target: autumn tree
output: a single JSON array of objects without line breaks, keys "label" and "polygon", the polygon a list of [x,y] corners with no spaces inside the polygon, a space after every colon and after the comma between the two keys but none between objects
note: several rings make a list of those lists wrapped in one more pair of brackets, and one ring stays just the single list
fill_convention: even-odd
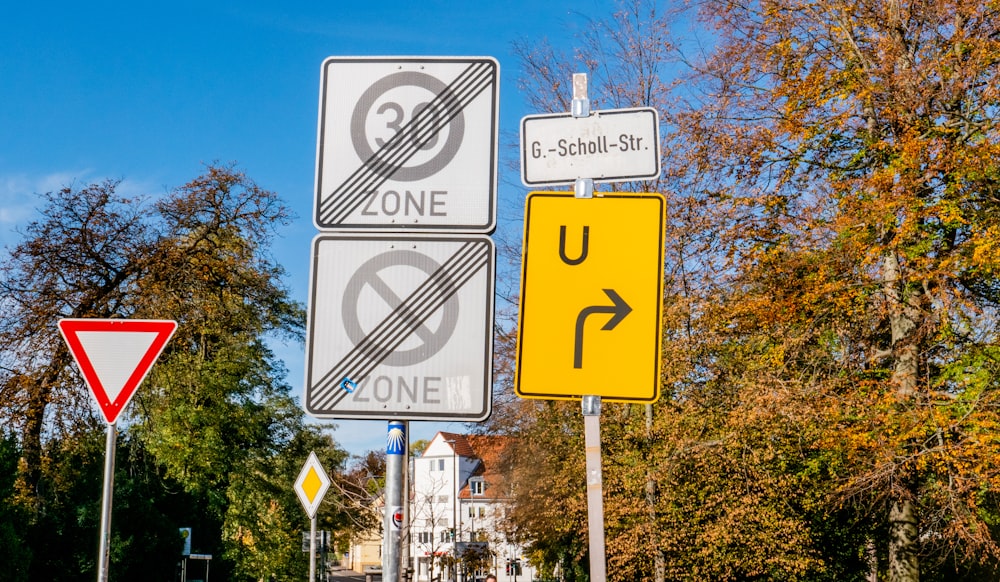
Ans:
[{"label": "autumn tree", "polygon": [[990,528],[997,474],[991,463],[998,450],[983,434],[996,424],[993,352],[997,344],[995,231],[996,195],[997,81],[1000,44],[996,2],[874,0],[869,2],[703,2],[699,16],[717,29],[715,52],[699,64],[694,79],[709,97],[675,117],[675,140],[684,136],[692,186],[713,201],[722,247],[732,268],[729,316],[751,337],[770,337],[780,351],[767,350],[775,360],[765,373],[784,383],[813,373],[800,389],[814,391],[827,429],[824,446],[842,454],[840,501],[864,500],[882,507],[888,525],[886,567],[890,580],[917,580],[923,556],[929,573],[938,560],[957,555],[960,562],[996,561],[998,547]]},{"label": "autumn tree", "polygon": [[[997,2],[875,0],[854,2],[700,0],[660,21],[674,7],[652,2],[626,2],[613,18],[595,20],[595,30],[622,33],[587,36],[573,57],[562,57],[542,47],[522,47],[527,84],[563,111],[566,78],[574,68],[592,71],[599,84],[594,107],[654,104],[664,120],[664,175],[653,187],[668,195],[664,401],[645,415],[623,412],[629,446],[605,456],[623,490],[608,490],[609,530],[642,511],[619,501],[637,497],[642,474],[651,475],[660,506],[677,507],[678,520],[655,514],[652,553],[667,552],[668,563],[691,561],[702,551],[711,578],[824,579],[879,575],[894,581],[975,576],[998,565],[996,440],[997,256],[997,85],[1000,33]],[[686,522],[693,537],[686,541],[667,533]],[[846,556],[864,557],[838,575]],[[756,547],[755,556],[733,553],[735,547]],[[632,550],[609,539],[609,552]],[[660,67],[635,65],[651,57]],[[769,550],[778,561],[760,561]]]},{"label": "autumn tree", "polygon": [[539,558],[538,568],[550,572],[558,565],[566,581],[584,580],[587,557],[587,514],[582,423],[577,405],[566,402],[522,401],[513,400],[500,405],[504,412],[490,421],[490,431],[511,436],[499,462],[511,504],[499,527],[502,533],[511,539],[528,541],[533,554]]}]

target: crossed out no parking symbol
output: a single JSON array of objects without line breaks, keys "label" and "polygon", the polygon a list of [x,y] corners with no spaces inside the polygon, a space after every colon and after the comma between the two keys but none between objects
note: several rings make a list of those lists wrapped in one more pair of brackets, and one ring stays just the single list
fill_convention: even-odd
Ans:
[{"label": "crossed out no parking symbol", "polygon": [[[312,414],[335,416],[356,413],[366,417],[394,411],[383,408],[369,412],[356,410],[355,398],[348,398],[359,384],[373,375],[455,377],[488,376],[492,329],[491,318],[479,315],[492,310],[494,244],[487,236],[401,238],[388,235],[361,240],[349,235],[321,235],[314,242],[313,308],[320,309],[311,320],[311,331],[307,368],[306,405]],[[408,411],[420,414],[409,402]],[[316,297],[327,298],[317,305]],[[334,304],[324,312],[322,305]]]}]

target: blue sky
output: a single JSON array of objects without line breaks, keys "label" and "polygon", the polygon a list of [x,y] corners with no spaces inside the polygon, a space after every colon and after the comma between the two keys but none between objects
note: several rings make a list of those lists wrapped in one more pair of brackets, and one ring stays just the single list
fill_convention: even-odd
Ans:
[{"label": "blue sky", "polygon": [[[518,154],[502,147],[516,139],[520,118],[529,112],[516,86],[520,66],[511,51],[514,40],[545,40],[571,51],[576,33],[589,19],[607,16],[613,8],[613,0],[420,1],[294,2],[184,0],[148,3],[95,1],[85,2],[7,3],[0,25],[0,247],[17,243],[16,228],[33,218],[38,193],[110,178],[122,179],[122,191],[131,194],[160,194],[197,176],[209,162],[234,162],[259,184],[280,194],[298,216],[273,249],[290,274],[287,282],[297,300],[307,302],[310,242],[316,231],[312,222],[320,66],[328,56],[490,56],[499,60],[501,72],[500,119],[502,157]],[[498,233],[519,239],[525,189],[517,174],[500,165]],[[334,437],[353,454],[384,447],[386,424],[380,421],[339,421]],[[300,395],[304,376],[302,347],[289,345],[279,351],[289,370],[289,382]],[[411,423],[411,439],[430,438],[439,429],[462,431],[462,425]]]}]

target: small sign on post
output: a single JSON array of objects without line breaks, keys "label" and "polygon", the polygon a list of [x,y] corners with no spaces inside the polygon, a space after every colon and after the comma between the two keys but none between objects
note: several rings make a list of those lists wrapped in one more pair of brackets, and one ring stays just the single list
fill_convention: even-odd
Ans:
[{"label": "small sign on post", "polygon": [[310,519],[314,518],[321,502],[331,483],[315,452],[310,452],[306,462],[303,466],[294,485],[297,496]]},{"label": "small sign on post", "polygon": [[315,569],[316,541],[316,512],[331,483],[330,479],[320,463],[314,451],[310,453],[297,478],[294,487],[297,495],[310,520],[310,539],[309,550],[310,558],[309,578],[310,582],[314,582],[316,574]]},{"label": "small sign on post", "polygon": [[178,327],[176,321],[154,320],[103,319],[60,319],[57,325],[101,413],[108,425],[107,432],[98,563],[98,582],[107,582],[110,547],[110,527],[116,442],[117,434],[116,421]]},{"label": "small sign on post", "polygon": [[559,184],[572,184],[579,178],[588,178],[598,182],[608,182],[657,178],[661,173],[659,142],[659,120],[657,111],[649,107],[599,111],[585,117],[577,117],[570,113],[525,116],[521,123],[521,156],[522,182],[529,187]]},{"label": "small sign on post", "polygon": [[90,319],[63,319],[58,322],[58,327],[106,422],[112,425],[130,401],[136,390],[148,373],[176,329],[178,323],[167,320]]}]

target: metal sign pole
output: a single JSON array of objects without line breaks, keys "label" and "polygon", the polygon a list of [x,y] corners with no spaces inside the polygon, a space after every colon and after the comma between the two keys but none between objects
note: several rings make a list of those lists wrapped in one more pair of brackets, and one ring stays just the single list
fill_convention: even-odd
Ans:
[{"label": "metal sign pole", "polygon": [[386,455],[385,518],[384,524],[385,538],[385,551],[383,555],[383,580],[391,582],[400,582],[401,535],[403,524],[403,476],[406,453],[406,441],[405,426],[403,422],[394,421],[388,423],[388,434]]},{"label": "metal sign pole", "polygon": [[606,582],[606,567],[602,476],[600,430],[600,420],[601,398],[597,396],[584,396],[582,402],[582,410],[584,417],[588,512],[589,549],[590,559],[590,581],[595,582]]},{"label": "metal sign pole", "polygon": [[106,440],[106,453],[103,486],[98,563],[98,582],[108,582],[108,572],[110,545],[110,528],[114,472],[117,431],[115,423],[108,424]]},{"label": "metal sign pole", "polygon": [[316,541],[317,519],[314,513],[310,520],[310,534],[309,567],[309,582],[315,582],[316,578]]},{"label": "metal sign pole", "polygon": [[[584,417],[587,487],[590,578],[591,582],[606,582],[606,570],[604,520],[600,428],[601,396],[584,396],[582,400],[582,412]],[[573,117],[580,118],[588,117],[590,113],[587,74],[573,74],[573,89],[572,112]],[[575,183],[575,197],[588,199],[593,197],[594,182],[590,178],[578,178]]]},{"label": "metal sign pole", "polygon": [[404,580],[410,572],[412,558],[410,550],[411,539],[410,518],[410,489],[411,485],[410,480],[410,440],[409,421],[403,421],[403,426],[406,436],[405,443],[406,441],[405,455],[403,455],[403,477],[402,482],[403,500],[403,521],[404,527],[402,531],[401,552],[401,569]]}]

